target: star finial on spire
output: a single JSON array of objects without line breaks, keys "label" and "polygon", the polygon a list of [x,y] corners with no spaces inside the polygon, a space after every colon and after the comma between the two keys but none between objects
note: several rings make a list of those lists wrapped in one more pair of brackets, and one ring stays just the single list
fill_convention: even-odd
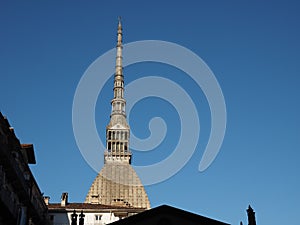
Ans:
[{"label": "star finial on spire", "polygon": [[118,27],[121,27],[121,16],[118,16]]}]

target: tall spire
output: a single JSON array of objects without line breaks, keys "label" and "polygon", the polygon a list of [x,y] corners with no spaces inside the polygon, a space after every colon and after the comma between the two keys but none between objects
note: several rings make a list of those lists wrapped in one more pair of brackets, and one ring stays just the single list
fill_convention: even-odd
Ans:
[{"label": "tall spire", "polygon": [[117,49],[116,63],[115,80],[120,78],[119,76],[123,77],[122,58],[122,29],[121,20],[119,16],[118,26],[117,37],[117,45],[116,49]]},{"label": "tall spire", "polygon": [[122,66],[122,27],[120,17],[119,18],[118,26],[117,39],[117,44],[116,48],[117,52],[116,57],[116,64],[114,80],[114,97],[112,101],[112,114],[122,114],[126,117],[125,110],[124,87],[123,67]]},{"label": "tall spire", "polygon": [[114,76],[113,99],[111,100],[112,110],[109,123],[106,128],[106,150],[104,156],[104,165],[92,184],[86,197],[85,203],[88,203],[128,207],[133,208],[146,209],[150,208],[150,203],[146,192],[137,174],[131,165],[131,153],[129,148],[130,128],[126,120],[125,106],[126,102],[124,98],[124,80],[122,64],[122,27],[120,17],[118,23],[116,54],[116,71]]},{"label": "tall spire", "polygon": [[124,80],[122,62],[122,27],[120,17],[119,17],[117,34],[116,59],[116,68],[114,78],[114,86],[113,90],[114,96],[111,102],[112,108],[111,116],[110,121],[106,129],[107,137],[106,136],[107,150],[105,156],[105,162],[109,161],[109,159],[125,161],[128,161],[130,164],[131,154],[129,148],[129,141],[130,129],[128,124],[126,120],[126,114],[125,110],[126,102],[124,98]]}]

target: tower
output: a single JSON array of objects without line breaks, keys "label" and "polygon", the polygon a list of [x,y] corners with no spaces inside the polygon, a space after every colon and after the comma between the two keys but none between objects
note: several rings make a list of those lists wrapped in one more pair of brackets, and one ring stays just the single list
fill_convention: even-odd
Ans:
[{"label": "tower", "polygon": [[248,220],[248,225],[256,225],[255,213],[251,206],[249,205],[247,210]]},{"label": "tower", "polygon": [[122,64],[122,28],[120,19],[118,25],[117,40],[117,44],[116,69],[114,79],[114,86],[113,90],[114,96],[111,102],[112,110],[109,123],[106,129],[106,143],[105,162],[112,161],[125,161],[131,164],[131,154],[128,148],[129,144],[129,139],[130,129],[128,123],[127,125],[125,108],[126,102],[124,98],[124,80]]},{"label": "tower", "polygon": [[124,79],[122,63],[122,27],[120,19],[119,20],[118,25],[116,53],[116,68],[114,77],[113,98],[111,102],[112,109],[109,123],[106,128],[106,150],[104,154],[104,166],[98,174],[90,188],[85,200],[85,203],[101,204],[115,206],[120,206],[150,209],[150,202],[143,186],[138,176],[131,165],[131,157],[132,155],[129,146],[130,128],[126,120],[126,113],[125,109],[126,103],[124,96]]}]

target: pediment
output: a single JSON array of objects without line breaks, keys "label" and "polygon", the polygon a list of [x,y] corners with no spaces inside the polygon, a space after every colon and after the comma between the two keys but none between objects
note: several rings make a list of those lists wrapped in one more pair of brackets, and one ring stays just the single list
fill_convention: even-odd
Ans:
[{"label": "pediment", "polygon": [[111,225],[176,225],[180,224],[189,225],[229,225],[229,224],[212,219],[199,215],[189,212],[176,208],[167,205],[163,205],[152,209],[147,210],[143,212],[115,222]]}]

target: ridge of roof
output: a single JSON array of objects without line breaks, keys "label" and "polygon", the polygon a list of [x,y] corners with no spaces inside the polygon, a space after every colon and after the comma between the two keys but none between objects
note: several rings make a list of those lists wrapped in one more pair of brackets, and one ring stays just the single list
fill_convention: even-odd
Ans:
[{"label": "ridge of roof", "polygon": [[173,219],[177,217],[185,218],[190,221],[193,221],[199,224],[203,223],[209,225],[230,225],[227,223],[223,222],[207,217],[187,211],[182,209],[176,208],[172,206],[166,205],[161,205],[156,207],[131,216],[124,219],[113,222],[111,225],[119,225],[136,224],[147,218],[153,218],[158,216],[162,218],[166,216],[173,217]]},{"label": "ridge of roof", "polygon": [[48,209],[113,209],[124,209],[129,210],[127,209],[140,210],[145,210],[145,208],[127,207],[123,206],[111,205],[95,204],[89,203],[78,203],[74,202],[76,203],[67,203],[66,206],[62,206],[61,203],[50,203],[46,206],[48,206]]}]

